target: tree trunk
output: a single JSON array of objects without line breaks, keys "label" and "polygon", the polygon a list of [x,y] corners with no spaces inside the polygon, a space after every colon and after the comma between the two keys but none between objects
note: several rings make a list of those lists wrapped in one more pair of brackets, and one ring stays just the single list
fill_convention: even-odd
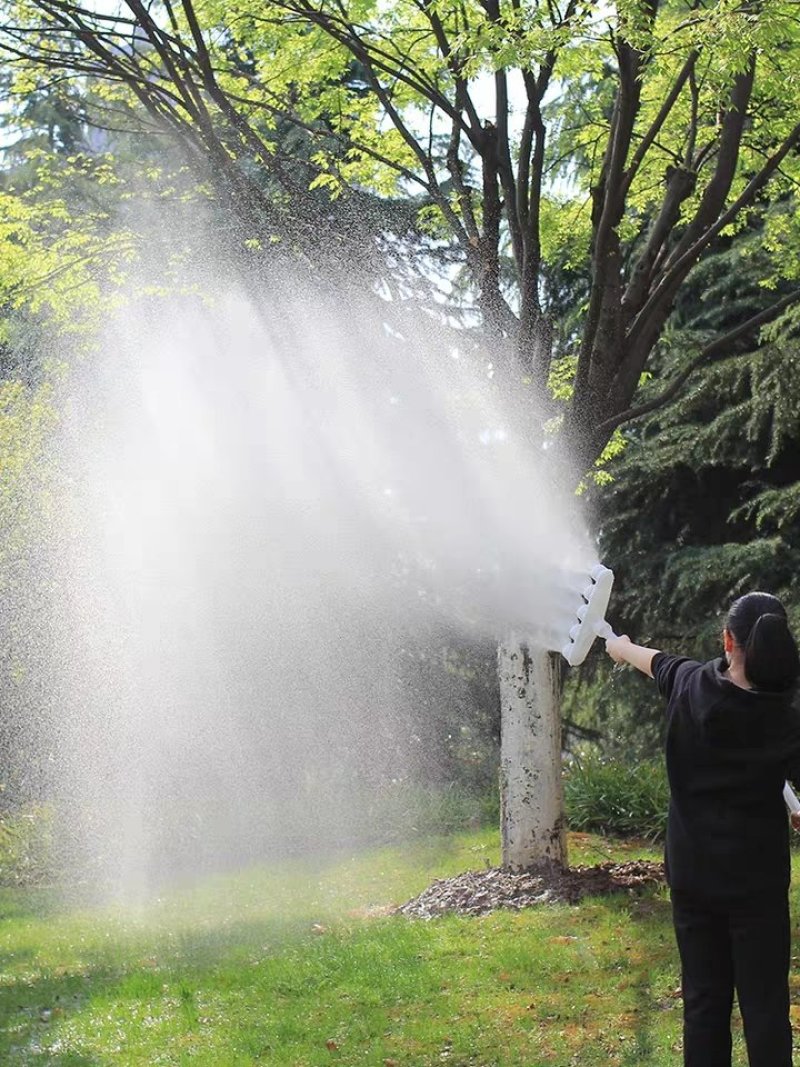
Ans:
[{"label": "tree trunk", "polygon": [[561,769],[560,664],[555,654],[539,649],[529,649],[514,638],[499,646],[498,655],[501,707],[501,826],[503,867],[514,870],[555,865],[563,867],[567,862]]}]

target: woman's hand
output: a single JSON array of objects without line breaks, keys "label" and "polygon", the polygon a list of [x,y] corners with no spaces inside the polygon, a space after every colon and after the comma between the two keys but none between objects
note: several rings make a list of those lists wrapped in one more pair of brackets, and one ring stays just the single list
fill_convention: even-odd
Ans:
[{"label": "woman's hand", "polygon": [[610,638],[606,640],[606,651],[614,662],[618,664],[628,662],[627,658],[624,653],[626,646],[631,646],[631,640],[627,634]]},{"label": "woman's hand", "polygon": [[643,646],[633,643],[627,635],[609,638],[606,642],[606,650],[613,661],[617,664],[628,664],[648,676],[652,678],[652,663],[659,650]]},{"label": "woman's hand", "polygon": [[800,812],[793,812],[790,816],[790,820],[792,828],[796,831],[800,831]]}]

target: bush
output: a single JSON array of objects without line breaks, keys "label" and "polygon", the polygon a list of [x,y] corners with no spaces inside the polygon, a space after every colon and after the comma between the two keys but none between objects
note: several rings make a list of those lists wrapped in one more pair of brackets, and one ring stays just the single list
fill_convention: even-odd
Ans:
[{"label": "bush", "polygon": [[592,755],[572,760],[565,775],[565,805],[568,825],[572,830],[594,831],[625,836],[640,836],[652,840],[662,839],[665,833],[669,798],[669,787],[663,761],[652,760],[629,764]]}]

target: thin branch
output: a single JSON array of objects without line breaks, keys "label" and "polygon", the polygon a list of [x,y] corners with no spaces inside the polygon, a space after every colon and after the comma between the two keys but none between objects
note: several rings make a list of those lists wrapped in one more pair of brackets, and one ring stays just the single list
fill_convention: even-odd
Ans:
[{"label": "thin branch", "polygon": [[390,54],[373,43],[368,43],[358,32],[355,26],[345,19],[336,19],[317,8],[307,0],[273,0],[274,4],[282,9],[293,12],[305,22],[316,25],[363,62],[370,65],[375,72],[380,71],[390,76],[431,101],[453,120],[461,123],[466,134],[479,148],[480,130],[464,123],[458,111],[451,102],[437,87],[419,76],[419,70],[415,71],[413,77],[405,57]]},{"label": "thin branch", "polygon": [[453,123],[446,158],[447,166],[457,192],[461,214],[470,245],[477,244],[479,237],[479,228],[475,215],[472,200],[472,191],[463,178],[463,165],[459,154],[461,130],[459,124]]},{"label": "thin branch", "polygon": [[405,123],[393,103],[389,94],[374,70],[368,53],[362,53],[359,57],[363,62],[368,79],[382,106],[405,142],[419,161],[426,176],[430,193],[451,226],[456,237],[466,250],[470,251],[472,246],[461,222],[453,210],[447,198],[441,191],[432,162]]},{"label": "thin branch", "polygon": [[692,158],[695,152],[698,128],[699,102],[699,91],[697,83],[695,67],[693,66],[690,72],[689,77],[691,109],[691,113],[689,131],[686,144],[686,150],[684,156],[684,164],[687,168],[691,166]]},{"label": "thin branch", "polygon": [[[284,120],[318,140],[335,139],[338,135],[330,130],[321,130],[301,118],[294,112],[282,106],[240,95],[228,90],[226,94],[231,101],[254,109],[266,111],[270,115]],[[370,146],[353,138],[352,134],[348,132],[347,139],[348,146],[386,166],[410,182],[420,186],[426,192],[431,193],[428,183],[416,173]],[[273,95],[267,87],[262,86],[262,91]]]},{"label": "thin branch", "polygon": [[76,53],[66,55],[59,50],[39,48],[38,52],[15,49],[6,41],[0,48],[20,61],[33,62],[47,70],[66,70],[73,74],[99,77],[126,84],[153,116],[170,122],[177,128],[183,127],[185,132],[190,130],[178,111],[184,107],[184,100],[172,92],[162,81],[158,81],[130,62],[130,58],[122,52],[114,41],[87,28],[79,27],[78,30],[58,14],[64,32],[77,35],[88,52],[97,58],[92,61],[88,56],[80,57]]},{"label": "thin branch", "polygon": [[704,347],[658,396],[647,402],[631,407],[604,421],[596,427],[597,434],[610,433],[623,423],[628,423],[660,408],[674,399],[690,376],[708,360],[747,333],[760,327],[794,304],[800,301],[800,288],[792,292],[773,305],[755,315]]},{"label": "thin branch", "polygon": [[636,329],[638,323],[647,319],[653,309],[670,295],[699,257],[702,252],[721,231],[738,216],[743,209],[751,204],[787,155],[800,143],[800,123],[798,123],[784,141],[780,147],[767,161],[762,168],[750,181],[738,198],[676,259],[667,262],[664,273],[658,285],[640,312],[632,329]]},{"label": "thin branch", "polygon": [[74,12],[76,16],[101,24],[105,22],[115,26],[120,24],[135,27],[137,21],[118,13],[110,14],[97,10],[83,7],[79,4],[69,2],[69,0],[37,0],[36,6],[41,10],[58,9],[63,12]]},{"label": "thin branch", "polygon": [[626,195],[650,147],[656,139],[679,97],[687,80],[693,72],[698,53],[694,50],[687,58],[677,78],[650,127],[640,141],[626,170],[622,185],[622,197]]},{"label": "thin branch", "polygon": [[[746,70],[735,77],[730,94],[729,104],[722,120],[715,167],[700,197],[694,216],[668,257],[661,277],[647,298],[636,302],[635,315],[628,333],[628,356],[626,360],[630,374],[637,377],[641,353],[648,351],[662,328],[677,289],[696,261],[700,253],[720,230],[735,216],[747,201],[741,197],[730,210],[720,214],[733,181],[739,158],[742,137],[755,78],[756,56],[752,53]],[[769,176],[764,167],[758,189]],[[796,131],[800,137],[800,125]]]},{"label": "thin branch", "polygon": [[178,57],[183,69],[182,76],[178,71],[175,61],[175,55],[167,45],[171,43],[165,36],[153,19],[141,0],[124,0],[134,14],[161,59],[171,82],[175,87],[183,100],[186,110],[204,131],[210,128],[210,118],[198,89],[191,76],[190,68],[182,57]]},{"label": "thin branch", "polygon": [[480,120],[469,91],[468,82],[463,75],[463,68],[454,53],[443,23],[434,4],[429,0],[414,0],[417,7],[424,13],[430,24],[435,36],[439,50],[455,80],[456,95],[459,104],[465,111],[473,128],[477,132],[480,127]]}]

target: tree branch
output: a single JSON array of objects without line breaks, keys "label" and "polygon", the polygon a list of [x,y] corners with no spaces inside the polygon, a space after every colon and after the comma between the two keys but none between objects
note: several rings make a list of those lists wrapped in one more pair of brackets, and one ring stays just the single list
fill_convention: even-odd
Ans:
[{"label": "tree branch", "polygon": [[405,57],[393,56],[372,42],[367,42],[357,31],[356,27],[343,18],[337,19],[313,5],[309,0],[271,0],[274,5],[296,14],[304,21],[318,26],[333,39],[337,41],[359,60],[370,65],[375,72],[381,71],[431,101],[453,120],[461,123],[468,137],[480,139],[480,130],[465,124],[458,111],[447,97],[433,84],[418,76],[413,76]]},{"label": "tree branch", "polygon": [[666,286],[674,276],[693,264],[707,245],[730,223],[737,217],[741,210],[753,202],[756,196],[779,167],[784,158],[800,143],[800,123],[798,123],[777,150],[767,161],[762,168],[750,181],[741,194],[719,217],[680,257],[667,264],[667,271],[661,284]]},{"label": "tree branch", "polygon": [[625,197],[649,149],[656,139],[679,97],[684,85],[692,73],[699,53],[694,50],[687,58],[676,80],[651,125],[638,144],[630,163],[625,172],[622,184],[622,196]]},{"label": "tree branch", "polygon": [[475,215],[472,200],[472,192],[465,182],[463,175],[463,165],[459,154],[461,130],[459,124],[453,122],[446,158],[446,163],[458,196],[460,210],[468,239],[470,244],[477,244],[479,237],[479,228]]},{"label": "tree branch", "polygon": [[469,91],[468,82],[464,77],[462,64],[455,58],[446,30],[435,5],[431,0],[415,0],[416,4],[428,19],[435,36],[439,50],[454,78],[457,102],[457,106],[462,107],[468,116],[471,125],[476,134],[480,128],[480,119]]},{"label": "tree branch", "polygon": [[[666,260],[660,280],[636,314],[628,333],[628,360],[633,374],[643,352],[648,352],[662,328],[677,289],[696,261],[700,253],[755,194],[772,172],[763,167],[756,187],[752,182],[731,208],[720,214],[736,173],[741,141],[754,81],[756,62],[753,54],[746,70],[735,78],[730,97],[730,104],[723,119],[715,169],[704,190],[693,219]],[[787,145],[775,162],[776,167],[792,145]],[[795,132],[800,138],[800,124]]]},{"label": "tree branch", "polygon": [[598,434],[606,433],[610,435],[618,426],[632,421],[663,407],[676,397],[687,380],[700,366],[744,335],[760,327],[794,304],[800,301],[800,289],[793,291],[779,301],[755,315],[704,347],[657,397],[639,405],[633,406],[602,422],[596,428]]}]

